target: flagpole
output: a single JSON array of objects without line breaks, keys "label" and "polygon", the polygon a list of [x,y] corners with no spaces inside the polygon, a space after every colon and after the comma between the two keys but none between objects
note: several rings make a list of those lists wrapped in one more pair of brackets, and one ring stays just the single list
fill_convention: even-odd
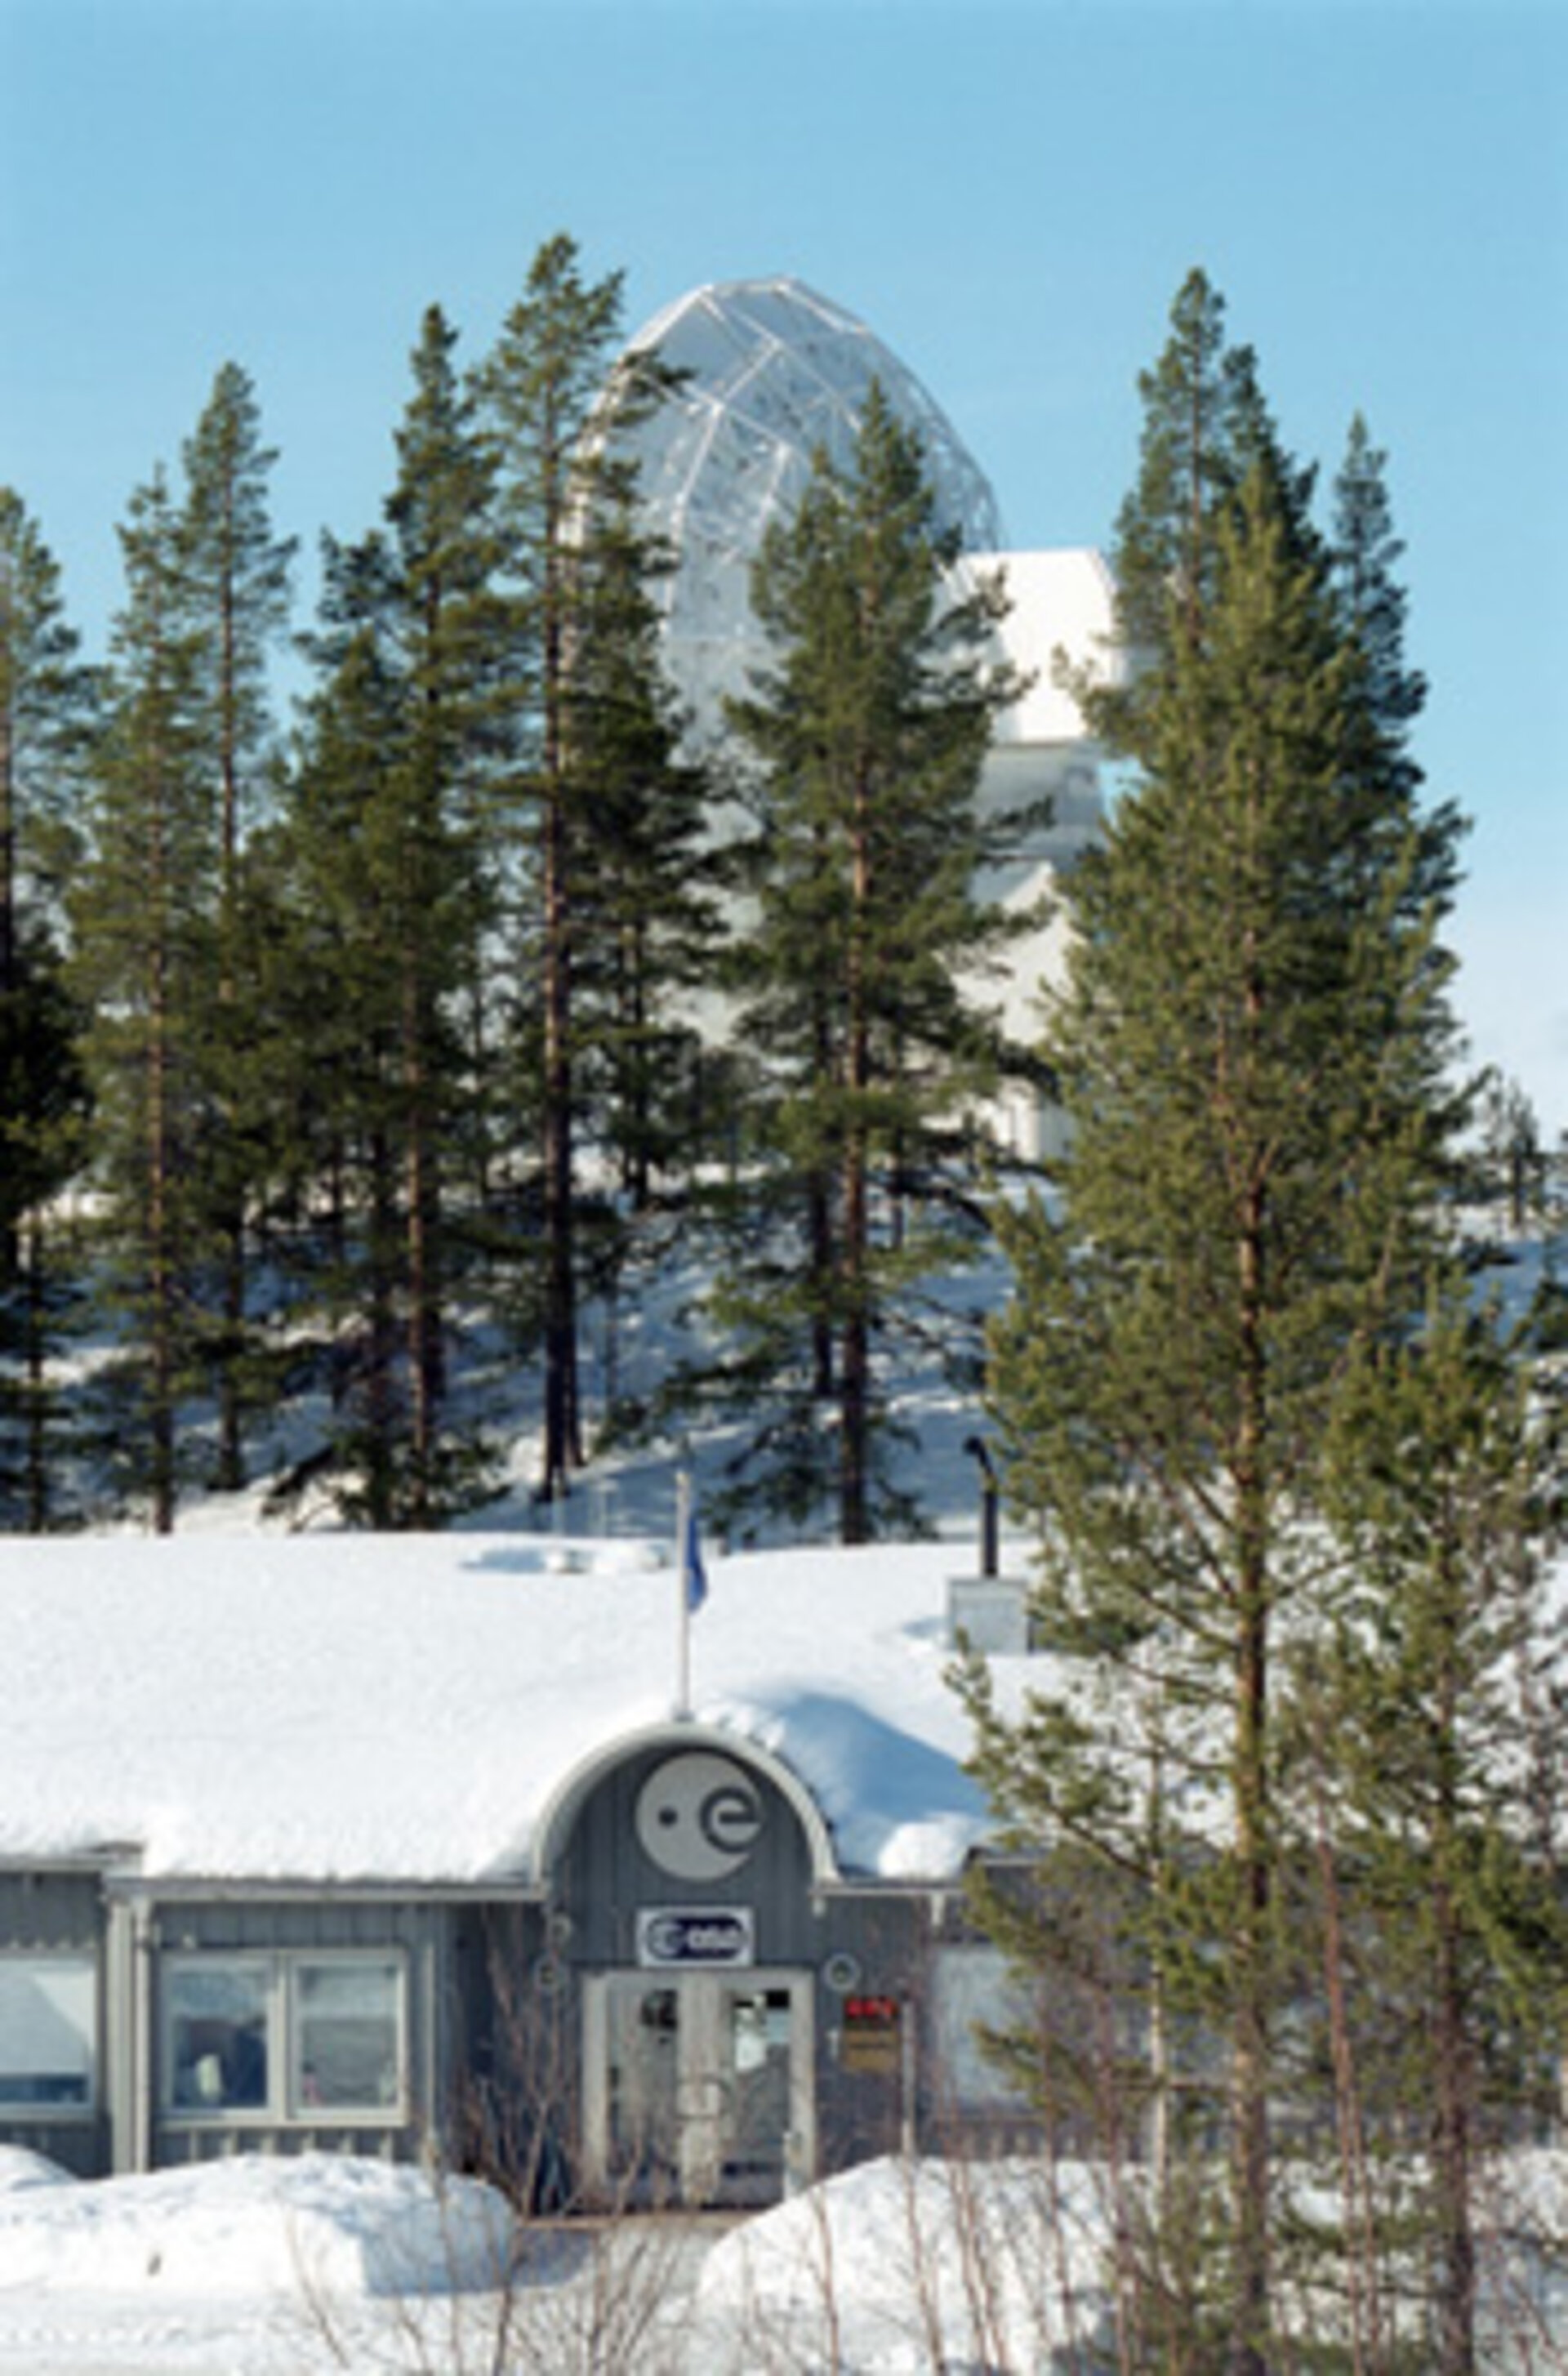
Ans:
[{"label": "flagpole", "polygon": [[690,1717],[690,1601],[689,1549],[691,1498],[691,1473],[683,1467],[676,1474],[676,1581],[678,1603],[678,1681],[675,1714],[679,1719]]}]

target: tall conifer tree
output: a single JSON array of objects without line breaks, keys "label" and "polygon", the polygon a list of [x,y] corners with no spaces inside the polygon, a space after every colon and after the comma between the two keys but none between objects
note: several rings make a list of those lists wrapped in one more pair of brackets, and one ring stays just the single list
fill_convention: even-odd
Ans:
[{"label": "tall conifer tree", "polygon": [[959,1237],[937,1226],[944,1171],[961,1143],[961,1119],[994,1083],[999,1042],[959,985],[1011,928],[976,898],[975,878],[999,837],[980,821],[976,796],[992,717],[1018,690],[1009,672],[983,665],[997,591],[952,600],[943,579],[955,548],[937,529],[919,444],[872,388],[852,469],[841,478],[820,457],[795,519],[770,531],[754,573],[753,603],[778,657],[750,699],[731,705],[731,721],[754,755],[756,830],[748,873],[757,911],[738,966],[744,1035],[769,1070],[762,1121],[778,1231],[723,1283],[721,1311],[742,1331],[743,1377],[774,1409],[756,1443],[767,1494],[800,1517],[826,1498],[846,1542],[866,1540],[898,1511],[878,1447],[888,1421],[876,1365],[922,1277],[953,1257]]},{"label": "tall conifer tree", "polygon": [[408,912],[404,802],[405,688],[388,627],[388,562],[380,538],[353,548],[329,547],[319,684],[308,701],[279,842],[282,921],[274,1014],[279,1043],[272,1070],[283,1091],[292,1187],[307,1223],[296,1237],[293,1294],[329,1348],[332,1414],[325,1444],[284,1490],[326,1478],[344,1515],[380,1530],[398,1527],[419,1500],[412,1488],[406,1366],[404,1233],[400,1218],[403,988],[396,950],[404,932],[424,930]]},{"label": "tall conifer tree", "polygon": [[[618,353],[623,276],[584,280],[575,242],[561,234],[542,245],[481,375],[500,478],[503,563],[509,601],[509,674],[501,707],[510,743],[499,826],[509,863],[514,980],[539,1128],[543,1393],[542,1495],[562,1496],[585,1458],[578,1363],[584,1023],[578,1013],[584,967],[606,968],[605,948],[593,949],[592,885],[611,880],[597,836],[607,824],[603,774],[612,730],[611,710],[635,701],[647,728],[659,718],[659,695],[650,682],[632,695],[631,680],[653,656],[642,625],[616,655],[604,645],[610,588],[652,569],[630,523],[631,472],[615,435],[663,393],[664,377],[647,359]],[[690,847],[686,823],[671,808],[671,850]],[[677,803],[685,797],[666,753],[659,762],[667,790]]]},{"label": "tall conifer tree", "polygon": [[582,823],[577,923],[576,1040],[582,1051],[583,1104],[593,1140],[610,1162],[633,1216],[647,1210],[658,1181],[695,1161],[690,1123],[695,1038],[688,1017],[693,995],[712,979],[722,923],[715,889],[727,863],[707,837],[710,788],[706,770],[682,756],[679,710],[661,673],[653,579],[660,559],[640,527],[629,485],[604,490],[592,550],[585,558],[580,616],[568,695],[569,730]]},{"label": "tall conifer tree", "polygon": [[434,1470],[445,1378],[445,1343],[450,1265],[444,1186],[444,1153],[461,1117],[452,1035],[457,994],[469,980],[484,887],[475,821],[486,751],[495,620],[490,592],[495,560],[492,458],[478,429],[473,398],[455,366],[456,335],[436,307],[427,310],[414,360],[415,390],[398,434],[398,479],[387,505],[395,600],[392,621],[403,678],[406,722],[398,762],[403,803],[404,921],[396,960],[400,982],[399,1056],[404,1099],[401,1132],[412,1459],[415,1479]]},{"label": "tall conifer tree", "polygon": [[[1450,967],[1433,938],[1455,877],[1455,820],[1417,821],[1302,505],[1307,481],[1264,433],[1253,375],[1217,346],[1218,303],[1188,282],[1161,367],[1145,385],[1152,422],[1178,379],[1187,425],[1221,419],[1194,392],[1244,383],[1248,394],[1206,476],[1189,461],[1176,494],[1144,481],[1123,520],[1126,637],[1144,657],[1131,691],[1092,706],[1136,782],[1070,885],[1074,956],[1047,1039],[1073,1133],[1052,1204],[1037,1203],[1004,1226],[1018,1284],[995,1341],[993,1389],[1016,1501],[1040,1529],[1039,1620],[1078,1679],[1010,1723],[972,1672],[980,1770],[1023,1839],[1072,1844],[1129,1915],[1123,1976],[1139,1973],[1149,2018],[1184,2017],[1227,2044],[1230,2192],[1206,2269],[1212,2349],[1233,2376],[1262,2376],[1282,2349],[1271,2105],[1281,2078],[1288,1872],[1277,1731],[1278,1635],[1320,1582],[1322,1450],[1348,1361],[1396,1327],[1427,1261],[1453,1113],[1441,1082],[1455,1043],[1444,995]],[[1192,369],[1194,301],[1203,294],[1202,368]],[[1148,513],[1181,532],[1161,546]]]},{"label": "tall conifer tree", "polygon": [[18,493],[0,487],[0,1360],[5,1423],[0,1462],[0,1510],[6,1524],[41,1529],[51,1507],[51,1406],[45,1370],[64,1288],[52,1275],[50,1203],[82,1158],[85,1087],[77,1047],[80,1019],[63,982],[58,944],[59,895],[80,825],[83,764],[91,722],[93,682],[77,659],[77,637],[65,618],[56,563]]},{"label": "tall conifer tree", "polygon": [[96,1141],[137,1417],[124,1445],[132,1481],[157,1532],[172,1530],[178,1494],[180,1403],[192,1384],[200,1230],[192,1191],[200,1175],[200,1043],[212,977],[216,820],[200,764],[201,653],[185,602],[181,523],[161,471],[134,495],[122,535],[126,596],[114,625],[105,723],[94,772],[90,853],[72,897],[76,985],[93,1009],[87,1045],[97,1108]]},{"label": "tall conifer tree", "polygon": [[[1457,1264],[1433,1279],[1421,1317],[1396,1341],[1359,1348],[1330,1429],[1325,1506],[1348,1562],[1329,1624],[1297,1649],[1301,1675],[1301,1769],[1314,1774],[1333,1857],[1332,1884],[1346,1907],[1344,2064],[1362,2148],[1363,2231],[1380,2242],[1368,2273],[1388,2297],[1394,2266],[1425,2265],[1423,2363],[1442,2376],[1473,2376],[1480,2365],[1481,2230],[1498,2215],[1478,2200],[1484,2161],[1538,2125],[1565,2045],[1568,1932],[1556,1880],[1563,1811],[1552,1788],[1537,1787],[1556,1758],[1541,1624],[1542,1553],[1562,1528],[1561,1448],[1551,1408],[1498,1314]],[[1527,2232],[1529,2207],[1515,2202],[1502,2215]]]},{"label": "tall conifer tree", "polygon": [[217,820],[214,965],[207,1063],[214,1121],[204,1166],[220,1308],[210,1329],[220,1408],[217,1483],[231,1491],[244,1483],[243,1410],[246,1341],[246,1208],[257,1194],[265,1141],[260,1112],[266,1091],[255,1070],[265,1026],[248,1007],[242,944],[242,862],[248,833],[260,819],[276,748],[267,682],[268,661],[287,629],[293,541],[274,535],[267,486],[277,452],[262,443],[259,410],[249,375],[228,362],[218,372],[208,404],[184,451],[185,491],[183,518],[184,597],[200,659],[196,731]]},{"label": "tall conifer tree", "polygon": [[77,659],[80,640],[65,617],[57,564],[18,494],[0,486],[0,995],[12,989],[29,925],[52,923],[63,866],[56,838],[80,823],[72,814],[81,793],[84,750],[92,713],[93,678]]},{"label": "tall conifer tree", "polygon": [[437,307],[428,308],[412,360],[414,388],[397,435],[398,470],[383,530],[350,547],[328,541],[322,625],[312,645],[320,669],[279,849],[295,911],[285,936],[305,1004],[285,988],[281,1008],[309,1056],[291,1073],[303,1141],[329,1182],[328,1251],[311,1291],[348,1356],[341,1410],[323,1461],[350,1515],[377,1526],[433,1524],[471,1495],[477,1479],[446,1415],[446,1357],[457,1272],[452,1195],[479,1090],[462,1024],[480,966],[488,887],[481,827],[496,647],[489,583],[493,564],[491,459],[455,358],[456,335]]}]

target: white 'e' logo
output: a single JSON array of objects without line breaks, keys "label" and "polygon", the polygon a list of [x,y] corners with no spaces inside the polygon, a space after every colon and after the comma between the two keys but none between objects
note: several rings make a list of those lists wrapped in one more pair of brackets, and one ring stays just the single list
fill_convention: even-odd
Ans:
[{"label": "white 'e' logo", "polygon": [[763,1807],[754,1783],[739,1765],[714,1753],[695,1752],[674,1756],[657,1767],[640,1790],[635,1812],[638,1842],[651,1860],[672,1878],[692,1882],[717,1881],[735,1872],[746,1861],[763,1827]]}]

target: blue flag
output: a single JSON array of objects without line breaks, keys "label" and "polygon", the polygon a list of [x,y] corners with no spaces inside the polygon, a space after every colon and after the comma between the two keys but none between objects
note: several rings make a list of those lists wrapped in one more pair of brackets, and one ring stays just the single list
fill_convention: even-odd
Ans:
[{"label": "blue flag", "polygon": [[686,1607],[694,1614],[704,1603],[707,1596],[707,1585],[703,1562],[695,1506],[688,1512],[683,1553],[685,1572]]}]

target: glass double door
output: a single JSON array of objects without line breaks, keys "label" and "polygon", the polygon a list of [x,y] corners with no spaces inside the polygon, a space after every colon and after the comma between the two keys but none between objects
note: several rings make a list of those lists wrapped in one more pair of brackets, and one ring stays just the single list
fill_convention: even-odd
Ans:
[{"label": "glass double door", "polygon": [[590,2169],[606,2193],[644,2203],[743,2206],[779,2200],[788,2178],[810,2176],[814,2161],[810,1975],[778,1971],[672,1972],[608,1972],[589,1978],[585,1992],[585,2121]]}]

